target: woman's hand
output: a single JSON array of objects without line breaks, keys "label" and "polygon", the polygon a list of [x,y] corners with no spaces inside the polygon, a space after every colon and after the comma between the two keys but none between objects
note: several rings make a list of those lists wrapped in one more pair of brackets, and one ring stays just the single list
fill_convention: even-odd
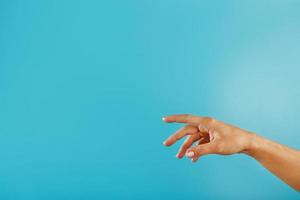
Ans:
[{"label": "woman's hand", "polygon": [[[162,118],[165,122],[170,123],[174,122],[181,123],[185,123],[186,125],[168,138],[164,143],[166,146],[170,146],[187,135],[186,141],[182,145],[177,155],[178,158],[182,158],[185,154],[189,158],[191,158],[193,162],[197,161],[201,156],[209,154],[215,154],[228,155],[242,152],[252,157],[262,164],[267,169],[292,187],[300,192],[300,151],[280,144],[233,126],[221,122],[209,117],[200,117],[184,114],[186,115],[173,115]],[[192,147],[193,143],[197,143],[197,145]]]},{"label": "woman's hand", "polygon": [[[201,156],[209,154],[217,154],[228,155],[236,153],[247,152],[252,144],[252,139],[254,134],[233,126],[224,123],[212,118],[208,117],[201,117],[185,114],[181,115],[173,115],[164,117],[163,120],[168,123],[174,123],[172,122],[183,123],[187,124],[183,128],[179,130],[164,141],[164,145],[169,146],[173,145],[176,142],[186,136],[187,136],[186,140],[182,145],[178,152],[177,157],[181,158],[185,155],[189,158],[191,158],[193,162],[196,162]],[[197,143],[197,145],[192,147],[193,143]]]}]

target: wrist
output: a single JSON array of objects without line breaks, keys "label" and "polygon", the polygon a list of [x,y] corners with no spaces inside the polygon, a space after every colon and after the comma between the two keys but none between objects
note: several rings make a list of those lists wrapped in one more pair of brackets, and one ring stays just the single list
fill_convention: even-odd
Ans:
[{"label": "wrist", "polygon": [[246,142],[247,144],[244,150],[243,149],[243,153],[247,154],[248,155],[253,157],[258,150],[261,145],[260,145],[262,142],[263,138],[262,138],[256,134],[251,132],[247,132],[247,142]]}]

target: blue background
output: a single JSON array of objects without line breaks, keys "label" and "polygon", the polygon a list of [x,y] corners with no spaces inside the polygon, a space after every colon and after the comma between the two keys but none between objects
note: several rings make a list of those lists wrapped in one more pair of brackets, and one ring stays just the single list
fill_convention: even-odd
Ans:
[{"label": "blue background", "polygon": [[175,158],[178,145],[166,149],[161,142],[182,125],[170,125],[160,122],[163,115],[177,113],[191,113],[197,115],[208,115],[258,133],[264,136],[296,148],[300,146],[299,128],[300,110],[300,1],[295,0],[269,1],[264,0],[250,1],[153,0],[67,1],[1,1],[0,6],[0,199],[191,199],[297,199],[300,195],[263,168],[254,160],[244,155],[222,156],[213,155],[202,158],[197,164],[191,164],[187,159],[179,160]]}]

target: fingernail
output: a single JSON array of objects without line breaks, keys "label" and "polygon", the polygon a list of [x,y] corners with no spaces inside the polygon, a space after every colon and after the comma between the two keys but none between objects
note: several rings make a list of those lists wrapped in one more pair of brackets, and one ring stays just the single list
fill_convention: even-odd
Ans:
[{"label": "fingernail", "polygon": [[164,141],[163,144],[164,145],[166,146],[166,141]]},{"label": "fingernail", "polygon": [[162,117],[162,120],[165,121],[165,117]]},{"label": "fingernail", "polygon": [[192,158],[194,156],[194,152],[191,151],[187,153],[186,154],[187,157]]},{"label": "fingernail", "polygon": [[176,158],[179,158],[179,154],[176,154]]}]

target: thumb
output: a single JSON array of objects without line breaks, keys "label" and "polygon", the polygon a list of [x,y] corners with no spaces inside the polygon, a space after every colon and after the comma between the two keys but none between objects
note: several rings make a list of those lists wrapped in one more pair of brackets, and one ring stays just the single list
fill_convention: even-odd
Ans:
[{"label": "thumb", "polygon": [[194,147],[189,148],[187,151],[186,155],[187,157],[192,159],[193,162],[196,162],[199,158],[201,156],[214,153],[214,145],[213,145],[210,143],[206,143],[204,144],[200,144]]}]

